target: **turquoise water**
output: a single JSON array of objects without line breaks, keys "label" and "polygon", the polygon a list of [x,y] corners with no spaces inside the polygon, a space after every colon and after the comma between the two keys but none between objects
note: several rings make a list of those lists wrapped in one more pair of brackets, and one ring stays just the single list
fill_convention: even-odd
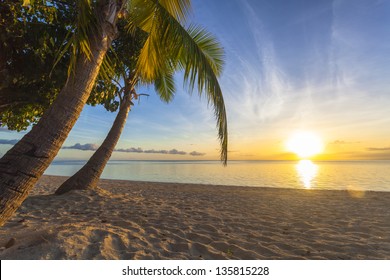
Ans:
[{"label": "turquoise water", "polygon": [[[284,161],[230,161],[227,167],[223,167],[219,161],[110,161],[101,178],[126,180],[209,184],[263,187],[310,189],[348,189],[359,190],[390,191],[390,161],[360,161],[338,162],[313,162],[306,160],[300,162]],[[83,166],[84,161],[58,161],[52,163],[45,173],[49,175],[59,175],[70,176]]]}]

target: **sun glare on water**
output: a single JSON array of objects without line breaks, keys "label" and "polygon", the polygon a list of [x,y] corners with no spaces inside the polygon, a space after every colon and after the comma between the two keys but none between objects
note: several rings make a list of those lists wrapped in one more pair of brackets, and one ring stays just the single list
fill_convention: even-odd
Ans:
[{"label": "sun glare on water", "polygon": [[311,161],[309,160],[300,160],[298,164],[296,165],[296,169],[298,173],[299,177],[305,188],[311,188],[313,179],[315,178],[318,172],[318,166]]},{"label": "sun glare on water", "polygon": [[311,132],[304,131],[300,131],[295,133],[290,137],[286,143],[287,150],[294,153],[303,159],[309,158],[322,152],[323,150],[323,143],[319,136]]}]

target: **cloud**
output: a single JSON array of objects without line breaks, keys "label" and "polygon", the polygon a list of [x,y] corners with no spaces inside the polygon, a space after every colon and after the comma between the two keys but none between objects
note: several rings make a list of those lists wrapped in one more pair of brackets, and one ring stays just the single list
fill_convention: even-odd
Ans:
[{"label": "cloud", "polygon": [[159,150],[151,149],[149,150],[145,150],[144,153],[148,153],[159,154],[168,154],[168,151],[166,150]]},{"label": "cloud", "polygon": [[390,147],[378,147],[380,148],[376,147],[370,147],[366,149],[369,151],[390,151]]},{"label": "cloud", "polygon": [[150,150],[145,150],[144,153],[162,154],[169,154],[182,155],[186,155],[187,153],[183,151],[178,151],[177,149],[173,149],[168,151],[169,150],[156,150],[152,149]]},{"label": "cloud", "polygon": [[[286,96],[291,87],[289,79],[283,66],[283,61],[279,57],[272,34],[268,29],[266,24],[258,13],[257,9],[247,2],[244,2],[244,7],[247,20],[248,28],[247,32],[253,40],[252,45],[253,48],[250,56],[240,57],[240,68],[241,75],[237,75],[237,67],[234,67],[233,75],[241,79],[235,82],[241,86],[240,90],[240,105],[233,109],[238,114],[249,120],[254,120],[255,123],[273,120],[281,116],[284,111],[287,99]],[[233,98],[237,98],[236,94]]]},{"label": "cloud", "polygon": [[[137,153],[157,154],[161,154],[180,155],[188,155],[186,154],[188,153],[184,151],[180,151],[176,149],[166,150],[154,150],[156,149],[143,150],[142,148],[138,147],[139,148],[135,148],[131,147],[133,148],[123,149],[117,149],[114,151],[118,152]],[[194,156],[203,156],[206,154],[195,151],[192,152],[187,154]]]},{"label": "cloud", "polygon": [[186,155],[187,153],[183,151],[179,151],[175,149],[173,149],[169,151],[169,154],[175,154],[182,155]]},{"label": "cloud", "polygon": [[91,143],[84,144],[76,143],[75,145],[71,146],[61,147],[64,149],[73,149],[85,151],[96,151],[98,149],[99,145]]},{"label": "cloud", "polygon": [[119,152],[134,153],[144,153],[143,149],[139,147],[138,148],[130,147],[132,148],[124,149],[115,149],[115,151]]},{"label": "cloud", "polygon": [[352,144],[361,143],[357,141],[358,142],[350,142],[342,140],[336,140],[334,141],[329,143],[329,144],[334,145],[339,145]]},{"label": "cloud", "polygon": [[[126,149],[122,148],[113,150],[116,152],[131,153],[137,153],[156,154],[183,155],[187,155],[187,153],[188,152],[177,150],[178,149],[164,150],[156,150],[154,149],[144,150],[140,147],[136,148],[132,147]],[[89,143],[87,144],[83,144],[77,143],[76,145],[63,147],[63,149],[73,149],[87,151],[96,151],[100,145],[96,144]],[[188,153],[188,154],[192,156],[202,156],[206,154],[194,151],[190,153]],[[19,140],[7,140],[9,141],[15,141],[17,142]],[[1,141],[0,139],[0,144],[2,144]],[[5,144],[7,143],[2,143]]]},{"label": "cloud", "polygon": [[194,156],[204,156],[205,154],[206,153],[202,153],[195,151],[191,151],[193,152],[189,153],[189,155]]},{"label": "cloud", "polygon": [[15,139],[10,140],[4,139],[0,139],[0,144],[5,144],[12,145],[16,144],[19,140]]}]

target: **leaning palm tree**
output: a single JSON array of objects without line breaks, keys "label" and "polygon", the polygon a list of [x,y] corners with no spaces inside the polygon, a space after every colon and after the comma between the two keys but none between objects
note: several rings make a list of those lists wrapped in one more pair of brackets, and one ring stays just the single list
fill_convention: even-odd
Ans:
[{"label": "leaning palm tree", "polygon": [[74,189],[93,189],[95,188],[103,170],[109,159],[118,141],[124,127],[129,112],[131,107],[133,98],[137,98],[137,95],[132,84],[124,87],[125,88],[120,100],[119,110],[112,126],[104,141],[88,161],[78,172],[68,179],[56,190],[55,194],[62,194]]},{"label": "leaning palm tree", "polygon": [[[113,44],[113,48],[109,54],[113,59],[112,63],[114,67],[112,75],[100,77],[95,89],[95,93],[90,98],[107,95],[109,98],[99,100],[102,105],[107,108],[119,101],[119,110],[110,130],[103,142],[84,166],[75,174],[67,180],[56,190],[56,194],[62,194],[74,189],[81,189],[94,188],[119,139],[127,119],[128,114],[133,103],[132,99],[138,99],[138,95],[134,89],[139,80],[134,71],[140,51],[145,43],[146,37],[143,32],[139,30],[133,34],[125,34],[125,36],[120,36],[118,40]],[[133,55],[129,57],[123,56],[129,50]],[[114,88],[115,94],[106,94]],[[121,24],[120,32],[124,32],[123,28],[123,24]]]},{"label": "leaning palm tree", "polygon": [[19,207],[42,174],[55,157],[80,114],[87,100],[99,71],[105,55],[112,41],[116,35],[115,30],[117,15],[124,8],[116,1],[110,0],[108,1],[99,1],[93,10],[89,1],[78,1],[79,7],[79,14],[87,14],[97,20],[93,26],[84,16],[80,16],[78,21],[83,28],[77,30],[84,36],[78,36],[83,46],[88,38],[88,50],[81,48],[76,50],[73,56],[78,58],[74,64],[72,75],[68,77],[64,86],[51,106],[44,114],[38,123],[0,159],[0,226],[6,222]]},{"label": "leaning palm tree", "polygon": [[[174,45],[173,37],[180,41],[180,36],[185,34],[180,30],[175,30],[174,22],[183,22],[187,15],[190,7],[190,0],[81,0],[76,2],[78,9],[77,24],[69,29],[73,32],[72,65],[71,72],[64,86],[51,106],[44,114],[37,124],[16,144],[6,153],[0,161],[0,226],[6,222],[19,207],[28,195],[34,185],[55,157],[79,116],[90,94],[106,53],[117,34],[117,22],[119,17],[126,17],[129,23],[129,31],[138,26],[149,31],[149,36],[140,57],[140,72],[145,72],[142,76],[148,81],[152,81],[164,67],[155,59],[167,51],[169,45]],[[177,67],[182,67],[190,85],[204,76],[205,82],[200,84],[206,93],[216,89],[220,93],[219,86],[215,78],[204,74],[196,68],[185,66],[184,62],[187,58],[180,56],[182,47],[176,47],[171,54],[181,58]],[[226,119],[224,107],[219,106],[215,111],[218,122],[219,135],[222,145],[221,157],[226,159],[227,136]],[[216,104],[223,104],[222,93],[214,97],[208,95],[209,101]],[[202,57],[199,53],[196,59],[200,67]],[[45,0],[34,0],[44,4]],[[208,64],[202,68],[214,66]],[[172,16],[165,18],[163,14]],[[134,12],[128,14],[126,10]],[[160,14],[154,12],[159,10]]]},{"label": "leaning palm tree", "polygon": [[[126,77],[122,77],[126,84],[119,93],[120,99],[120,106],[119,111],[111,129],[103,142],[84,166],[80,170],[67,180],[56,190],[55,194],[62,194],[74,189],[79,189],[96,188],[100,177],[116,145],[125,124],[132,103],[131,99],[139,97],[134,88],[137,81],[148,80],[152,80],[155,86],[155,90],[163,101],[168,102],[172,100],[175,90],[173,75],[176,70],[184,67],[195,69],[202,73],[200,78],[197,82],[197,86],[201,93],[203,84],[208,82],[206,77],[213,77],[217,84],[213,85],[212,90],[207,92],[210,98],[218,98],[219,103],[213,103],[216,111],[224,111],[224,105],[221,93],[220,88],[216,79],[217,74],[221,72],[223,51],[216,40],[208,33],[204,30],[200,28],[192,27],[186,31],[179,25],[175,29],[181,29],[185,36],[180,36],[181,41],[174,45],[170,45],[174,54],[176,46],[180,46],[180,56],[172,56],[168,49],[165,55],[158,57],[160,66],[166,72],[158,71],[152,72],[147,79],[143,79],[140,75],[144,74],[141,67],[132,77],[131,68],[119,63],[124,69],[118,72],[124,73],[128,72]],[[166,17],[171,17],[169,14],[165,14],[162,8],[160,12]],[[196,60],[203,56],[201,64]],[[172,17],[173,25],[178,23]],[[190,75],[186,75],[185,81],[188,81]],[[154,75],[158,75],[153,78],[150,78]],[[206,68],[204,64],[209,64]],[[193,88],[194,83],[190,84]],[[151,64],[147,60],[146,63]]]}]

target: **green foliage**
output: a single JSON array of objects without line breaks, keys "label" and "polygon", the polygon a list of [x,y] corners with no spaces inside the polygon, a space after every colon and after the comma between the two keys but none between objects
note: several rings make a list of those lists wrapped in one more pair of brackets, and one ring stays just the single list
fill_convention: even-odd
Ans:
[{"label": "green foliage", "polygon": [[[226,164],[227,156],[227,123],[226,112],[222,92],[217,78],[222,72],[224,57],[224,52],[218,41],[212,35],[202,28],[191,24],[188,28],[183,27],[183,22],[180,22],[181,18],[174,13],[166,9],[163,4],[166,1],[139,0],[135,0],[130,14],[131,22],[129,26],[130,31],[134,26],[138,26],[149,35],[145,44],[141,51],[137,66],[138,75],[147,83],[151,83],[157,80],[157,87],[164,89],[163,85],[169,85],[158,80],[167,73],[169,74],[178,70],[184,70],[184,79],[190,93],[195,89],[198,89],[199,94],[205,93],[208,101],[214,107],[214,111],[217,122],[218,134],[221,145],[221,158]],[[162,99],[168,101],[171,99],[165,94]]]},{"label": "green foliage", "polygon": [[89,36],[91,32],[97,32],[96,28],[96,20],[93,14],[94,1],[88,0],[79,0],[77,1],[71,1],[75,9],[75,18],[71,25],[68,26],[69,31],[65,40],[64,41],[65,44],[60,48],[57,55],[57,59],[54,65],[58,63],[62,56],[66,55],[68,52],[70,55],[70,59],[68,67],[68,76],[74,71],[76,64],[76,60],[80,53],[84,54],[88,59],[91,57],[91,51],[90,47]]},{"label": "green foliage", "polygon": [[[190,0],[127,0],[127,12],[122,12],[117,24],[119,32],[103,62],[96,84],[88,100],[88,104],[94,105],[101,104],[109,111],[116,111],[124,94],[136,82],[153,84],[161,99],[166,102],[172,101],[175,90],[174,75],[177,71],[184,70],[184,81],[190,93],[196,88],[200,95],[205,94],[208,101],[213,106],[218,128],[218,134],[221,144],[221,158],[226,164],[227,156],[227,120],[222,92],[217,78],[222,72],[224,57],[224,52],[218,41],[209,33],[201,27],[193,25],[186,27],[186,19],[191,8]],[[95,18],[95,10],[99,1],[85,0],[73,1],[69,0],[53,1],[40,0],[22,1],[16,4],[12,1],[0,0],[2,12],[0,20],[1,26],[0,78],[4,78],[0,88],[0,105],[2,125],[7,125],[11,129],[24,129],[39,118],[55,97],[70,73],[66,66],[74,67],[77,57],[81,54],[89,57],[91,51],[89,39],[92,32],[99,32],[99,24],[103,24],[99,18]],[[57,67],[49,70],[54,63]],[[123,79],[125,86],[119,84]],[[10,104],[7,99],[14,99]]]},{"label": "green foliage", "polygon": [[[1,59],[0,82],[0,101],[1,125],[18,131],[27,129],[31,124],[35,124],[54,100],[66,81],[71,60],[73,48],[67,48],[67,51],[63,51],[65,46],[69,45],[69,38],[73,38],[73,32],[77,18],[77,14],[74,9],[76,1],[62,1],[55,7],[44,1],[34,1],[34,5],[26,7],[12,1],[0,0],[1,15],[0,22],[1,50],[0,55]],[[116,111],[119,105],[119,101],[117,96],[120,91],[121,87],[115,80],[120,80],[120,77],[126,77],[128,72],[135,68],[137,58],[145,40],[147,34],[137,29],[134,34],[127,34],[124,29],[125,22],[121,20],[118,24],[119,38],[113,42],[112,47],[106,56],[104,62],[106,71],[101,71],[87,103],[94,106],[100,104],[110,111]],[[57,59],[57,64],[53,67]]]},{"label": "green foliage", "polygon": [[161,100],[168,103],[169,102],[173,99],[175,91],[175,86],[173,72],[168,70],[165,74],[155,79],[154,83],[156,92],[159,93]]},{"label": "green foliage", "polygon": [[189,0],[158,0],[160,1],[155,1],[156,3],[159,2],[160,5],[177,20],[182,23],[186,23],[185,22],[191,10],[191,1]]},{"label": "green foliage", "polygon": [[96,84],[87,102],[90,105],[94,106],[99,104],[104,106],[106,110],[113,112],[117,110],[120,104],[119,100],[121,99],[124,93],[124,88],[123,81],[130,82],[130,80],[134,78],[134,70],[136,68],[138,57],[147,37],[146,33],[139,29],[137,29],[132,33],[128,33],[125,28],[126,24],[125,20],[120,20],[117,25],[118,29],[118,36],[112,43],[112,45],[105,58],[105,63],[107,63],[106,69],[110,69],[110,71],[100,71]]},{"label": "green foliage", "polygon": [[70,12],[65,9],[58,9],[49,5],[44,5],[43,1],[35,1],[36,6],[25,7],[14,1],[0,0],[0,7],[0,103],[1,125],[7,125],[9,129],[20,131],[27,128],[31,123],[35,123],[51,103],[67,79],[65,68],[68,63],[68,56],[61,57],[58,67],[52,71],[53,63],[56,56],[56,51],[62,43],[67,33],[66,25],[71,17]]}]

